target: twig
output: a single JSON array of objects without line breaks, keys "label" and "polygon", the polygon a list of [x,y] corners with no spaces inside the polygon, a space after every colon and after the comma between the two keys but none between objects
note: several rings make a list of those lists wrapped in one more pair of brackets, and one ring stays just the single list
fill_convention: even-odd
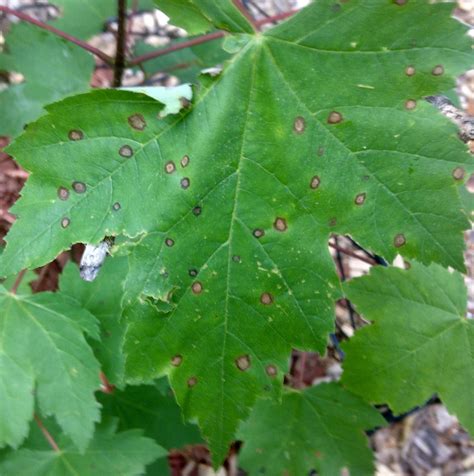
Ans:
[{"label": "twig", "polygon": [[18,290],[19,286],[25,275],[27,270],[25,269],[21,271],[20,271],[17,276],[13,285],[10,291],[12,294],[16,294]]},{"label": "twig", "polygon": [[371,259],[377,264],[384,266],[388,266],[388,264],[385,260],[385,259],[378,255],[372,253],[365,249],[349,236],[346,235],[346,238],[350,241],[352,245],[361,251],[367,256]]},{"label": "twig", "polygon": [[42,432],[45,438],[48,442],[53,450],[56,452],[61,452],[61,451],[58,445],[52,436],[46,428],[43,423],[39,416],[35,414],[34,418],[38,426]]},{"label": "twig", "polygon": [[362,256],[361,256],[354,252],[345,248],[339,246],[339,245],[329,242],[329,246],[337,251],[357,259],[366,263],[370,265],[372,265],[376,264],[374,259],[374,261],[373,261]]},{"label": "twig", "polygon": [[288,18],[300,11],[298,10],[289,10],[291,11],[283,12],[282,13],[266,18],[264,18],[255,22],[255,25],[259,28],[264,25],[270,23],[274,23]]},{"label": "twig", "polygon": [[125,66],[125,53],[126,31],[126,0],[118,0],[118,25],[117,30],[116,53],[114,67],[114,73],[113,86],[116,88],[121,87],[123,74]]},{"label": "twig", "polygon": [[258,28],[256,24],[254,19],[250,13],[244,6],[241,1],[242,0],[233,0],[234,5],[235,5],[242,14],[248,21],[252,27],[255,31],[258,31]]},{"label": "twig", "polygon": [[70,42],[75,44],[80,47],[98,57],[106,63],[110,65],[114,64],[114,60],[106,54],[100,50],[79,39],[68,34],[52,26],[38,20],[22,12],[4,6],[0,6],[0,12],[15,16],[26,22],[30,23],[65,39]]},{"label": "twig", "polygon": [[[343,260],[342,259],[341,253],[338,248],[336,251],[336,259],[341,277],[342,282],[346,281],[346,276],[344,268]],[[354,310],[352,307],[351,303],[346,299],[347,306],[348,308],[351,325],[353,329],[356,329]],[[338,247],[338,240],[336,236],[334,236],[335,244]]]}]

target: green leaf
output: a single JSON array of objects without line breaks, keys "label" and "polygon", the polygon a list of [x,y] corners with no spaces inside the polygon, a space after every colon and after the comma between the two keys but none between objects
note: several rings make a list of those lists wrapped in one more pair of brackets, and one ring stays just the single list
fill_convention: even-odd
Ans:
[{"label": "green leaf", "polygon": [[120,417],[119,426],[120,431],[135,428],[142,428],[145,435],[153,439],[164,448],[168,449],[179,448],[189,444],[202,443],[197,426],[183,423],[180,410],[170,389],[163,395],[154,383],[150,385],[128,386],[122,391],[118,390],[110,394],[101,395],[101,402],[103,406],[103,414]]},{"label": "green leaf", "polygon": [[[262,35],[235,35],[240,49],[217,78],[204,78],[192,105],[178,115],[157,119],[163,107],[150,98],[122,91],[97,91],[48,106],[48,115],[35,123],[8,149],[23,167],[33,172],[13,212],[20,216],[9,233],[7,249],[0,261],[2,272],[41,265],[75,242],[97,242],[105,235],[123,234],[133,239],[125,295],[127,378],[140,383],[167,373],[186,418],[197,420],[212,449],[216,464],[224,457],[239,421],[246,418],[258,395],[278,393],[291,348],[323,351],[333,324],[333,302],[339,295],[339,285],[327,246],[331,233],[345,233],[389,260],[398,254],[462,268],[463,231],[469,224],[462,211],[456,187],[474,161],[457,137],[456,128],[422,97],[453,87],[455,77],[472,63],[471,43],[464,27],[450,18],[452,5],[412,1],[404,5],[378,0],[354,0],[335,9],[332,0],[317,1],[295,17]],[[62,187],[68,188],[67,201],[57,197]]]},{"label": "green leaf", "polygon": [[343,467],[347,468],[352,476],[373,474],[372,454],[364,431],[384,424],[384,421],[377,411],[355,395],[345,390],[338,383],[329,383],[310,388],[300,392],[292,391],[285,392],[281,403],[261,399],[256,405],[248,421],[244,423],[239,431],[239,438],[245,442],[239,458],[241,466],[252,476],[259,474],[298,476],[309,474],[313,470],[317,470],[318,474],[331,476],[340,474]]},{"label": "green leaf", "polygon": [[59,441],[60,452],[49,450],[22,449],[8,454],[0,460],[0,474],[7,476],[62,476],[71,474],[85,476],[113,476],[117,475],[130,476],[140,475],[144,473],[145,467],[156,459],[165,455],[167,452],[150,439],[143,437],[141,430],[132,430],[116,434],[113,425],[106,428],[101,428],[97,430],[95,435],[84,453],[80,453],[67,440]]},{"label": "green leaf", "polygon": [[6,41],[7,53],[0,54],[0,70],[17,72],[23,74],[26,81],[17,85],[13,85],[0,92],[0,135],[14,136],[21,132],[27,123],[39,117],[43,111],[44,105],[69,95],[87,91],[94,66],[94,61],[91,55],[75,45],[60,38],[33,25],[23,24],[13,25]]},{"label": "green leaf", "polygon": [[221,0],[217,2],[214,0],[155,0],[156,6],[170,17],[170,23],[184,28],[189,34],[193,35],[202,33],[214,28],[240,33],[252,33],[253,29],[249,22],[235,6],[232,0]]},{"label": "green leaf", "polygon": [[403,412],[423,403],[436,392],[451,412],[456,414],[462,424],[474,435],[474,400],[471,392],[461,390],[474,381],[474,322],[465,317],[467,296],[462,274],[451,272],[434,264],[428,267],[412,261],[410,270],[391,268],[373,268],[370,275],[350,281],[345,288],[349,298],[366,317],[376,323],[359,331],[344,347],[347,356],[344,362],[343,384],[373,403],[388,403],[395,412]]},{"label": "green leaf", "polygon": [[122,383],[124,367],[124,358],[122,350],[125,329],[121,317],[122,312],[121,301],[123,293],[122,287],[128,268],[128,262],[126,258],[108,258],[97,279],[92,282],[86,282],[80,278],[79,271],[75,264],[69,263],[64,269],[60,278],[60,285],[61,293],[75,299],[81,307],[87,310],[97,318],[100,324],[100,341],[91,341],[91,345],[100,363],[103,371],[111,383],[118,385]]},{"label": "green leaf", "polygon": [[[181,448],[187,445],[202,443],[202,439],[196,426],[183,423],[182,415],[173,395],[164,378],[152,385],[128,386],[124,391],[115,391],[111,394],[103,394],[100,399],[103,406],[102,414],[120,417],[118,429],[123,430],[134,428],[143,428],[145,436],[149,437],[168,450]],[[147,474],[163,476],[170,473],[168,469],[167,458],[158,460],[148,468]],[[166,385],[166,392],[164,396],[158,387]]]},{"label": "green leaf", "polygon": [[[175,52],[161,56],[143,63],[143,67],[147,74],[152,74],[158,72],[165,72],[179,78],[181,82],[195,82],[200,73],[203,69],[216,66],[221,64],[228,59],[230,55],[223,50],[223,39],[220,38],[213,41],[200,44],[179,50]],[[141,55],[153,51],[157,49],[145,43],[139,43],[136,48],[136,54]],[[167,47],[176,45],[191,38],[184,38],[172,41]]]},{"label": "green leaf", "polygon": [[9,293],[0,286],[0,308],[2,312],[0,319],[0,402],[0,446],[8,445],[17,447],[27,435],[29,421],[33,415],[35,394],[42,414],[54,416],[64,431],[80,449],[84,449],[93,434],[94,423],[99,417],[98,405],[94,397],[94,392],[99,386],[99,367],[83,335],[84,331],[94,337],[98,337],[97,323],[92,315],[78,306],[73,300],[57,294],[43,293],[30,296],[17,296]]}]

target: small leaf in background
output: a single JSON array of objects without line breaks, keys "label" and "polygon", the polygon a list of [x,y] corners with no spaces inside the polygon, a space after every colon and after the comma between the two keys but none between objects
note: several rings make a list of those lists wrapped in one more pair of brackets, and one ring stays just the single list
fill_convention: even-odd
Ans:
[{"label": "small leaf in background", "polygon": [[[111,394],[101,395],[100,400],[103,406],[103,415],[120,417],[119,430],[123,431],[133,428],[143,428],[145,436],[151,438],[166,450],[178,449],[187,445],[203,443],[197,426],[184,423],[179,406],[178,406],[165,378],[152,385],[129,386],[123,391],[116,390]],[[167,459],[163,457],[148,468],[147,474],[163,476],[169,473]],[[166,388],[166,394],[161,393],[161,387]]]},{"label": "small leaf in background", "polygon": [[94,66],[94,61],[92,56],[77,46],[62,39],[33,25],[21,23],[12,26],[11,31],[6,38],[6,52],[0,54],[0,71],[21,73],[24,77],[24,83],[11,85],[0,92],[0,135],[14,136],[21,132],[26,124],[40,116],[45,105],[69,95],[87,91]]},{"label": "small leaf in background", "polygon": [[78,304],[96,317],[100,325],[100,341],[91,341],[91,345],[101,365],[102,370],[113,385],[121,385],[124,371],[124,360],[122,349],[125,327],[121,317],[122,313],[121,301],[123,294],[123,282],[128,270],[128,262],[125,257],[107,258],[105,264],[101,270],[97,279],[92,282],[86,282],[80,278],[78,266],[73,263],[69,263],[62,272],[60,279],[60,286],[61,294],[66,295],[76,300]]},{"label": "small leaf in background", "polygon": [[354,337],[343,346],[346,356],[344,363],[343,384],[372,403],[386,403],[398,414],[423,403],[437,393],[450,412],[454,413],[468,430],[474,435],[474,398],[469,389],[474,379],[474,321],[466,319],[466,288],[461,274],[447,270],[435,264],[427,267],[413,261],[409,270],[393,268],[372,268],[370,275],[352,280],[345,287],[347,295],[361,313],[374,324],[358,331]]},{"label": "small leaf in background", "polygon": [[[258,396],[279,394],[291,348],[324,352],[334,321],[334,303],[341,291],[327,244],[332,233],[347,234],[389,261],[398,254],[463,269],[463,231],[469,224],[461,209],[457,188],[474,164],[454,125],[423,98],[453,87],[455,77],[472,65],[472,49],[465,27],[451,19],[452,3],[354,1],[334,6],[333,0],[321,0],[262,35],[237,34],[233,41],[237,52],[217,78],[204,77],[193,101],[182,113],[160,118],[163,106],[150,98],[124,91],[95,91],[48,106],[48,114],[30,126],[8,149],[31,175],[13,212],[19,215],[7,238],[7,248],[0,260],[1,273],[44,264],[75,242],[98,243],[104,236],[124,235],[134,242],[129,255],[130,269],[126,282],[126,379],[137,384],[167,374],[186,418],[198,422],[209,443],[216,465],[224,458],[240,421],[246,418]],[[193,1],[178,4],[196,6],[217,26],[228,2]],[[250,27],[237,10],[230,19]]]},{"label": "small leaf in background", "polygon": [[351,476],[366,476],[373,473],[374,469],[372,453],[364,431],[383,425],[384,421],[377,411],[357,396],[345,390],[337,383],[330,383],[308,388],[300,392],[288,391],[284,393],[282,402],[263,400],[258,401],[249,418],[241,427],[237,436],[244,441],[239,460],[241,467],[249,472],[249,476],[262,474],[296,476],[308,475],[314,469],[322,476],[332,476],[342,474],[341,469],[346,468]]},{"label": "small leaf in background", "polygon": [[93,395],[99,386],[99,366],[83,335],[84,331],[93,337],[98,338],[97,322],[91,314],[78,306],[76,302],[67,297],[49,293],[42,293],[29,296],[18,296],[9,293],[0,286],[0,307],[2,311],[0,318],[0,403],[0,447],[7,445],[17,447],[27,435],[29,422],[33,416],[35,398],[43,415],[54,415],[63,430],[80,449],[84,449],[92,436],[95,422],[99,420],[99,407]]},{"label": "small leaf in background", "polygon": [[33,449],[23,448],[15,452],[5,453],[0,462],[0,473],[4,476],[61,476],[73,474],[83,476],[136,476],[144,474],[146,465],[165,455],[166,451],[150,439],[142,436],[142,430],[131,430],[115,434],[115,425],[101,426],[97,430],[93,438],[85,451],[81,453],[65,438],[57,439],[61,451],[57,452],[47,449]]},{"label": "small leaf in background", "polygon": [[[223,48],[223,40],[220,38],[213,41],[197,45],[179,50],[170,54],[165,55],[143,63],[143,67],[146,73],[152,74],[158,71],[167,73],[178,78],[182,82],[196,82],[201,70],[223,64],[230,56]],[[139,43],[135,49],[136,55],[141,55],[153,51],[157,49],[145,43]],[[168,46],[176,45],[191,38],[173,40]]]},{"label": "small leaf in background", "polygon": [[214,0],[155,0],[156,6],[170,17],[170,23],[182,27],[191,35],[199,34],[215,28],[241,33],[251,33],[253,30],[247,19],[239,11],[231,0],[220,0],[217,2]]}]

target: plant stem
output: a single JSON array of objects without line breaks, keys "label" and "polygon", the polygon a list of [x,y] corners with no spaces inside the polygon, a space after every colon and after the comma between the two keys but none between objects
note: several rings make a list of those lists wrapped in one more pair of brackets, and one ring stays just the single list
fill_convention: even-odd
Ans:
[{"label": "plant stem", "polygon": [[329,246],[335,250],[364,262],[370,265],[374,265],[377,264],[373,261],[365,257],[361,256],[354,252],[345,248],[341,247],[338,245],[329,242]]},{"label": "plant stem", "polygon": [[22,12],[4,6],[0,6],[0,12],[15,16],[26,22],[30,23],[65,39],[70,42],[75,44],[80,47],[96,56],[109,65],[113,64],[113,59],[100,50],[79,39],[68,34],[52,26],[42,22]]},{"label": "plant stem", "polygon": [[292,10],[285,12],[259,20],[255,22],[256,27],[260,28],[262,26],[269,23],[274,23],[288,18],[300,11],[298,10]]},{"label": "plant stem", "polygon": [[242,14],[248,21],[251,25],[253,27],[254,31],[258,31],[258,28],[253,17],[252,16],[244,6],[240,0],[233,0],[234,5],[237,7]]},{"label": "plant stem", "polygon": [[130,61],[128,63],[129,66],[133,66],[158,57],[189,47],[193,46],[217,39],[223,37],[226,33],[223,31],[217,31],[211,33],[194,38],[190,40],[178,43],[165,48],[160,49],[134,58]]},{"label": "plant stem", "polygon": [[116,53],[114,67],[114,72],[113,87],[117,88],[121,87],[123,74],[125,66],[125,53],[126,31],[126,0],[118,0],[118,27],[117,32]]},{"label": "plant stem", "polygon": [[21,271],[20,271],[16,278],[16,279],[10,291],[12,294],[16,294],[18,290],[20,284],[25,275],[27,270],[25,269]]},{"label": "plant stem", "polygon": [[42,432],[45,438],[48,442],[53,450],[56,452],[60,452],[61,450],[52,436],[46,428],[43,423],[39,416],[35,414],[34,418],[38,426]]}]

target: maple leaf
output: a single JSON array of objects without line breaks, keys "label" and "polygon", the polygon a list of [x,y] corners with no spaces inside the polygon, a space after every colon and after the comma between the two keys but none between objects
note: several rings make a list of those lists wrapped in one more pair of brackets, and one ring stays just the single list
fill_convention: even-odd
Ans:
[{"label": "maple leaf", "polygon": [[7,476],[19,475],[38,476],[62,476],[71,474],[84,476],[111,475],[136,476],[144,474],[145,466],[157,459],[166,455],[166,451],[149,438],[142,437],[142,430],[131,430],[115,434],[115,424],[111,423],[98,428],[92,440],[84,452],[80,452],[65,438],[58,439],[60,451],[54,451],[50,449],[25,448],[5,454],[0,460],[0,474]]},{"label": "maple leaf", "polygon": [[17,447],[27,435],[29,422],[33,415],[35,396],[42,413],[46,415],[54,415],[63,430],[80,449],[84,449],[92,435],[95,421],[99,418],[98,406],[93,393],[99,386],[99,366],[83,335],[84,331],[93,337],[98,338],[97,323],[94,316],[79,307],[73,300],[57,294],[43,293],[27,296],[18,296],[10,293],[0,286],[0,306],[2,313],[0,320],[0,401],[0,446],[8,445]]},{"label": "maple leaf", "polygon": [[245,442],[239,459],[243,468],[256,475],[259,471],[266,474],[284,474],[291,476],[310,474],[311,470],[317,470],[318,474],[330,476],[340,474],[343,467],[349,470],[351,475],[359,475],[364,476],[373,473],[372,453],[369,447],[364,431],[385,424],[384,420],[375,409],[367,404],[360,398],[344,389],[337,383],[319,385],[300,391],[289,390],[284,393],[282,401],[260,400],[255,406],[250,417],[239,430],[238,437]]},{"label": "maple leaf", "polygon": [[422,404],[436,392],[451,412],[455,413],[463,425],[474,435],[474,400],[470,392],[463,393],[460,389],[474,380],[474,322],[465,318],[467,297],[462,275],[456,272],[452,273],[436,264],[427,267],[413,261],[409,270],[393,268],[373,268],[370,275],[353,280],[346,285],[345,289],[349,298],[368,319],[373,320],[374,324],[358,331],[354,337],[343,346],[347,356],[344,362],[343,383],[353,391],[374,403],[387,403],[395,412],[400,413]]},{"label": "maple leaf", "polygon": [[[159,119],[163,107],[150,98],[121,91],[97,91],[48,106],[48,115],[33,124],[9,149],[22,166],[33,172],[13,212],[19,215],[7,238],[8,244],[0,262],[4,274],[46,263],[73,242],[97,242],[107,235],[123,234],[134,242],[130,252],[130,271],[125,284],[127,379],[139,383],[167,373],[186,417],[198,421],[213,450],[216,464],[223,458],[240,420],[247,416],[257,396],[278,394],[291,347],[323,352],[333,324],[333,302],[339,295],[339,284],[326,243],[331,233],[345,233],[389,260],[398,253],[427,263],[433,261],[462,269],[463,231],[469,225],[460,205],[457,187],[474,162],[457,136],[455,127],[422,98],[453,86],[455,77],[471,64],[471,47],[464,27],[449,17],[453,5],[411,1],[403,5],[372,0],[337,5],[325,0],[316,3],[265,34],[236,33],[233,44],[234,55],[218,78],[204,78],[191,106],[179,114]],[[210,13],[205,17],[218,27],[220,4],[192,1]],[[237,10],[230,15],[240,23],[246,20]],[[235,31],[249,30],[241,25]]]},{"label": "maple leaf", "polygon": [[14,136],[21,132],[26,124],[40,116],[45,105],[69,95],[87,91],[94,66],[94,62],[91,55],[75,45],[67,42],[60,38],[35,26],[26,24],[13,25],[6,39],[7,52],[0,54],[0,71],[6,71],[20,73],[24,76],[24,82],[10,86],[0,92],[0,135]]}]

